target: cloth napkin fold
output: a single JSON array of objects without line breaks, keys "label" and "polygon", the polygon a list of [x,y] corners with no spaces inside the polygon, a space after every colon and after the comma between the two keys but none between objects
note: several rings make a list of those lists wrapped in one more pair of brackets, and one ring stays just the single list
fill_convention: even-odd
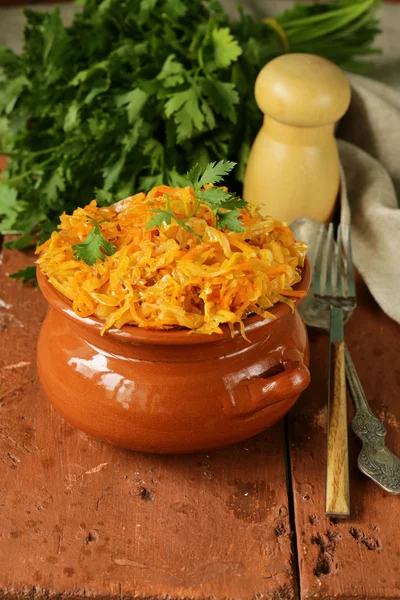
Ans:
[{"label": "cloth napkin fold", "polygon": [[349,75],[352,88],[352,100],[349,110],[341,122],[338,131],[338,144],[342,169],[341,176],[341,223],[347,224],[351,223],[353,254],[354,262],[378,304],[389,316],[400,324],[400,209],[396,189],[400,197],[400,94],[380,83],[360,76]]}]

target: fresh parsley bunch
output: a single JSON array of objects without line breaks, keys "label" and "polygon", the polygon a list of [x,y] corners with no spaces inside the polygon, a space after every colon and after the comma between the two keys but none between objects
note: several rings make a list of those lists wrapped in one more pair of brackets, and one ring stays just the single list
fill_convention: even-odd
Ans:
[{"label": "fresh parsley bunch", "polygon": [[[146,191],[160,183],[182,185],[183,174],[196,162],[203,170],[208,163],[230,156],[237,164],[232,183],[239,191],[250,146],[261,123],[261,117],[253,97],[254,78],[265,63],[283,52],[282,37],[276,28],[241,12],[237,22],[231,23],[217,0],[84,0],[82,9],[70,27],[63,27],[58,9],[50,13],[27,10],[24,49],[20,57],[0,46],[0,152],[9,154],[9,169],[0,179],[0,234],[14,233],[21,236],[11,244],[19,249],[47,238],[54,228],[60,213],[85,205],[94,197],[103,206],[139,190]],[[299,6],[281,15],[276,21],[284,29],[290,51],[316,52],[350,68],[360,67],[357,58],[373,51],[370,46],[377,31],[373,14],[377,0],[340,0],[332,3]],[[219,198],[215,197],[216,214],[221,223],[228,218],[218,207]]]}]

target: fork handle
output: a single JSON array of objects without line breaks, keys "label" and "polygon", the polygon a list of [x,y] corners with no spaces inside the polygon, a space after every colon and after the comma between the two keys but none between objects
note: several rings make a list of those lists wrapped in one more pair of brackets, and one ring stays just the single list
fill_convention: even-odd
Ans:
[{"label": "fork handle", "polygon": [[355,367],[349,351],[347,345],[345,345],[345,356],[346,374],[347,380],[356,411],[364,413],[370,416],[374,416],[369,405],[360,381]]},{"label": "fork handle", "polygon": [[347,403],[345,369],[345,347],[343,339],[343,313],[341,308],[331,307],[331,331],[328,402],[327,458],[325,513],[334,516],[350,516],[349,469],[347,423]]}]

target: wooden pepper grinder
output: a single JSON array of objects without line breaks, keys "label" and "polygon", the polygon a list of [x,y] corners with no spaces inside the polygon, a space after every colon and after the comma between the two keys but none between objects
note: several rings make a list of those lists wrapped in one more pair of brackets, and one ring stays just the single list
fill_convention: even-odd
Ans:
[{"label": "wooden pepper grinder", "polygon": [[290,223],[298,217],[309,217],[324,222],[331,220],[338,192],[340,176],[338,151],[334,137],[335,122],[343,116],[349,105],[351,92],[349,83],[342,70],[329,61],[318,56],[306,54],[285,54],[271,61],[260,71],[255,86],[255,96],[258,106],[264,114],[264,123],[252,146],[244,179],[244,198],[253,205],[262,205],[261,213]]}]

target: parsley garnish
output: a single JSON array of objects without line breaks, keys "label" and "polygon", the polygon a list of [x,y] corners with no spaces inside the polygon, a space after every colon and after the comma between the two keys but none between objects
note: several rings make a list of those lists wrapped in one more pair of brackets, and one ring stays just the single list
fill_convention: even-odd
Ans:
[{"label": "parsley garnish", "polygon": [[165,194],[167,203],[166,204],[166,210],[157,209],[153,210],[154,216],[151,218],[146,227],[146,230],[161,226],[164,222],[169,226],[173,220],[184,229],[189,232],[200,238],[201,238],[191,227],[187,225],[187,221],[195,215],[195,211],[183,220],[179,219],[174,213],[171,207],[169,195]]},{"label": "parsley garnish", "polygon": [[89,234],[83,242],[72,246],[76,258],[83,261],[90,266],[95,265],[97,258],[104,262],[106,255],[111,256],[117,251],[114,245],[106,240],[102,234],[99,225],[102,221],[97,222],[92,219],[93,227]]},{"label": "parsley garnish", "polygon": [[182,220],[172,210],[168,194],[165,194],[166,198],[166,208],[153,210],[154,215],[147,224],[146,230],[161,226],[164,223],[169,226],[173,220],[188,232],[200,237],[187,223],[191,218],[195,216],[201,204],[207,205],[215,215],[216,223],[216,227],[238,232],[244,232],[245,228],[239,219],[241,214],[238,209],[247,205],[247,202],[226,190],[219,187],[211,187],[207,189],[201,189],[207,184],[214,184],[221,181],[234,167],[236,163],[229,161],[219,161],[218,163],[214,162],[208,164],[203,173],[199,164],[195,164],[186,175],[185,182],[193,188],[196,200],[196,204],[194,209],[191,214]]}]

